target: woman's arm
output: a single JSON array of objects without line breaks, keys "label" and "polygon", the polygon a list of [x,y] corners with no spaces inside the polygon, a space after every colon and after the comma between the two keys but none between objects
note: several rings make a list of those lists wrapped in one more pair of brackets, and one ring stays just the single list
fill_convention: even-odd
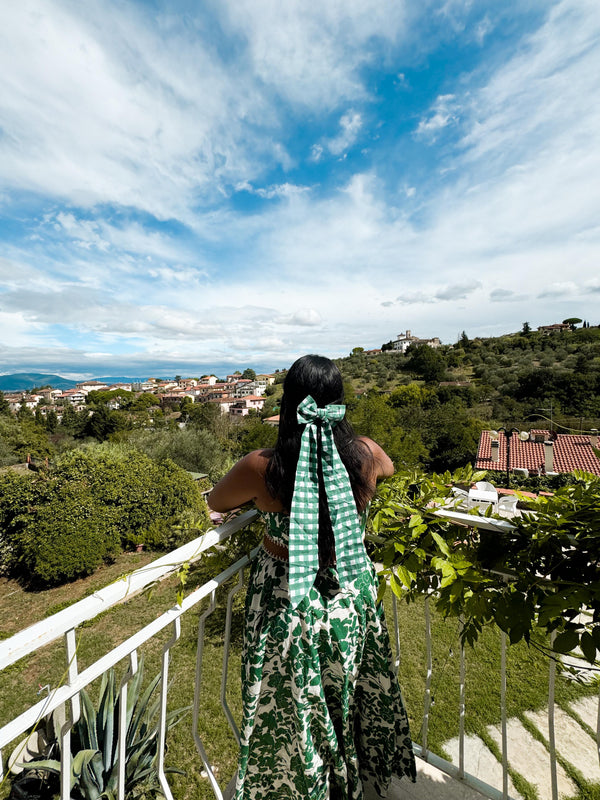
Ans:
[{"label": "woman's arm", "polygon": [[227,511],[241,506],[250,501],[254,501],[265,492],[264,473],[268,460],[265,456],[265,451],[254,451],[238,461],[235,465],[215,486],[207,498],[208,505],[212,510],[220,512]]}]

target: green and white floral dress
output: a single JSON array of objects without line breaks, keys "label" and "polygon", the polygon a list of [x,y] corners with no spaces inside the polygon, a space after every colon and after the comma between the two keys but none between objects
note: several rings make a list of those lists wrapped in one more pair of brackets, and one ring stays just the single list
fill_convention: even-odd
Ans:
[{"label": "green and white floral dress", "polygon": [[[382,608],[376,604],[377,582],[374,567],[364,571],[352,582],[340,590],[336,568],[320,570],[314,585],[296,608],[292,608],[288,592],[288,564],[261,549],[252,568],[246,602],[246,622],[242,667],[243,719],[241,729],[241,749],[235,800],[326,800],[330,778],[343,800],[361,800],[365,797],[385,797],[392,774],[415,779],[415,767],[408,723],[397,680],[392,670],[392,654]],[[263,513],[267,535],[278,544],[288,547],[289,517],[281,513]]]}]

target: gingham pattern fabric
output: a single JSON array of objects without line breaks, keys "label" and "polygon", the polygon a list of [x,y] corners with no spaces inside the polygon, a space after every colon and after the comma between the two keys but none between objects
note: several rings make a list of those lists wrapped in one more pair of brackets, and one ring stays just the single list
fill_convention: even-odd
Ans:
[{"label": "gingham pattern fabric", "polygon": [[337,568],[341,588],[346,586],[362,572],[370,568],[370,563],[364,547],[361,527],[348,474],[335,445],[332,427],[344,418],[345,406],[331,404],[323,408],[318,408],[312,396],[308,395],[298,406],[297,415],[298,423],[306,426],[302,435],[290,515],[289,548],[289,582],[292,607],[296,608],[314,584],[319,567],[318,541],[319,519],[318,448],[319,431],[321,436],[321,459],[324,483],[335,544]]}]

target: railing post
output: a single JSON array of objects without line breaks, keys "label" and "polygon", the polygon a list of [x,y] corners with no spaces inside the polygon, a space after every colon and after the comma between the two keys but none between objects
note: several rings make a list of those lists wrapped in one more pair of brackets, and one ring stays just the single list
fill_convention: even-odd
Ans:
[{"label": "railing post", "polygon": [[429,598],[427,595],[424,602],[425,610],[425,628],[427,660],[427,670],[425,691],[423,725],[422,746],[423,759],[427,760],[428,752],[427,744],[428,736],[429,713],[431,704],[432,661],[431,631],[431,627],[429,603]]},{"label": "railing post", "polygon": [[163,792],[168,800],[174,800],[164,770],[164,756],[166,736],[166,725],[168,690],[168,676],[170,652],[171,647],[177,642],[181,634],[181,619],[178,615],[173,622],[173,635],[171,639],[166,642],[163,649],[161,679],[161,691],[159,725],[158,738],[158,753],[157,770],[160,784]]},{"label": "railing post", "polygon": [[208,607],[199,618],[198,629],[198,640],[196,662],[196,669],[192,726],[195,745],[201,758],[208,778],[214,793],[217,800],[223,800],[223,795],[214,773],[201,739],[198,733],[199,714],[200,706],[200,695],[202,675],[202,665],[204,645],[205,624],[208,616],[213,613],[216,607],[216,593],[214,589],[210,595],[210,602]]},{"label": "railing post", "polygon": [[501,673],[500,694],[501,716],[502,754],[502,777],[503,781],[502,792],[504,800],[508,799],[508,768],[507,745],[507,724],[506,701],[506,652],[507,648],[505,631],[501,631]]},{"label": "railing post", "polygon": [[[463,780],[465,773],[464,756],[465,734],[465,653],[464,645],[461,635],[460,644],[460,664],[459,687],[460,694],[459,703],[459,778]],[[465,624],[461,618],[460,626],[461,634]]]},{"label": "railing post", "polygon": [[130,655],[130,665],[128,670],[123,679],[120,695],[120,710],[118,740],[118,785],[117,789],[118,795],[118,800],[124,800],[125,796],[126,768],[126,738],[128,723],[127,710],[128,687],[130,680],[136,675],[138,668],[138,663],[137,650],[133,650]]},{"label": "railing post", "polygon": [[[555,656],[550,656],[549,673],[548,712],[549,745],[551,776],[551,788],[553,800],[558,800],[557,771],[555,736],[555,721],[554,717],[555,703],[555,689],[556,667]],[[550,638],[552,648],[557,632],[553,631]]]},{"label": "railing post", "polygon": [[234,597],[243,586],[244,570],[240,569],[238,581],[228,594],[226,621],[224,636],[223,665],[222,670],[220,698],[221,704],[232,731],[239,747],[240,741],[240,734],[226,699],[226,691],[231,633],[232,607]]},{"label": "railing post", "polygon": [[[71,794],[71,772],[72,768],[71,749],[71,730],[73,726],[79,719],[81,710],[80,696],[78,692],[71,699],[71,714],[61,729],[61,800],[70,800]],[[67,685],[72,685],[75,681],[78,673],[77,666],[77,647],[74,627],[65,633],[65,641],[67,664]]]}]

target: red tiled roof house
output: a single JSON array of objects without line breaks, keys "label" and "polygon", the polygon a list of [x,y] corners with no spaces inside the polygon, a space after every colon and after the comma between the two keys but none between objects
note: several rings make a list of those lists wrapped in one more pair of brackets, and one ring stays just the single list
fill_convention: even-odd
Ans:
[{"label": "red tiled roof house", "polygon": [[[528,470],[533,475],[548,473],[569,473],[579,469],[600,476],[600,460],[594,451],[598,449],[598,434],[586,435],[558,434],[553,436],[546,430],[531,430],[527,440],[521,440],[517,434],[513,434],[510,443],[510,469]],[[501,431],[493,438],[490,431],[482,431],[475,465],[476,469],[482,469],[490,471],[506,471],[507,461],[507,443],[505,433]],[[497,456],[492,454],[492,448],[497,449]],[[498,445],[492,444],[495,439]]]}]

